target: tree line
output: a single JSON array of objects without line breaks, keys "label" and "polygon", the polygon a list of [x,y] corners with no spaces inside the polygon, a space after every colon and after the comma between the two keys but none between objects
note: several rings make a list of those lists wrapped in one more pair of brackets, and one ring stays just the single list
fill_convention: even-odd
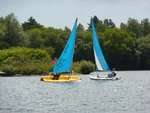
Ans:
[{"label": "tree line", "polygon": [[[127,22],[125,23],[122,22],[118,28],[111,19],[107,19],[101,20],[96,16],[93,17],[96,28],[97,34],[105,56],[108,63],[111,68],[115,67],[118,70],[141,70],[150,69],[150,22],[148,18],[143,19],[139,22],[137,19],[129,18]],[[0,50],[6,51],[4,49],[15,48],[26,48],[41,49],[48,52],[52,60],[53,59],[57,59],[60,55],[67,41],[70,32],[70,28],[66,27],[64,29],[60,29],[52,27],[46,27],[37,22],[35,18],[31,17],[23,23],[19,23],[19,22],[13,13],[12,13],[4,17],[0,17]],[[77,38],[75,47],[74,62],[77,62],[85,60],[90,61],[94,63],[94,55],[92,45],[91,25],[89,22],[87,30],[81,23],[78,23]],[[5,62],[0,61],[1,64]],[[46,61],[49,62],[51,61]]]}]

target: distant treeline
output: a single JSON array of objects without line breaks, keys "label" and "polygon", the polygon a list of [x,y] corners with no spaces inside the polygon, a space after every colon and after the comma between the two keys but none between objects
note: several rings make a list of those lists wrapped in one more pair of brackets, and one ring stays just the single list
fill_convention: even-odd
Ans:
[{"label": "distant treeline", "polygon": [[[127,23],[121,23],[119,27],[116,27],[115,23],[111,19],[107,19],[101,20],[94,15],[94,20],[96,28],[100,43],[102,45],[103,51],[107,61],[111,68],[114,67],[118,70],[137,70],[150,69],[150,22],[148,18],[142,19],[144,20],[138,21],[137,19],[129,18]],[[57,59],[60,55],[67,41],[70,32],[70,28],[66,27],[63,29],[59,29],[52,27],[46,27],[37,22],[33,17],[31,17],[23,23],[19,23],[14,14],[10,14],[5,17],[0,17],[0,49],[3,50],[14,47],[25,48],[36,48],[46,50],[51,57],[51,59]],[[89,26],[86,30],[83,25],[79,23],[78,26],[77,37],[75,49],[74,62],[85,60],[89,61],[94,62],[94,55],[92,47],[92,40],[90,28],[91,24],[89,19]],[[4,62],[5,61],[0,61],[0,67]],[[28,59],[24,59],[25,61]]]}]

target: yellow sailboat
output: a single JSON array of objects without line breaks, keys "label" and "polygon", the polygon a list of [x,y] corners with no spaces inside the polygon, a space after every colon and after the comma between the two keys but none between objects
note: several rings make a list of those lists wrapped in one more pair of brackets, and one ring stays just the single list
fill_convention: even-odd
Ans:
[{"label": "yellow sailboat", "polygon": [[69,38],[65,47],[61,55],[54,66],[53,67],[49,74],[41,77],[41,81],[50,82],[72,82],[80,80],[80,78],[77,74],[73,73],[72,72],[72,67],[73,59],[74,49],[76,37],[77,25],[77,18],[74,24],[73,28],[70,34]]}]

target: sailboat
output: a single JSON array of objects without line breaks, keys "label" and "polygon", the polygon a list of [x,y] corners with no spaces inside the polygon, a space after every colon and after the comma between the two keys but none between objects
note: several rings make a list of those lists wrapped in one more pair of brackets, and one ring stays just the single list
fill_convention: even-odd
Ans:
[{"label": "sailboat", "polygon": [[73,57],[75,44],[76,37],[77,27],[77,18],[76,20],[73,27],[68,39],[67,43],[62,53],[61,54],[61,55],[54,65],[52,69],[49,74],[50,75],[42,76],[41,79],[42,81],[49,82],[71,82],[80,80],[80,77],[73,73],[72,72]]},{"label": "sailboat", "polygon": [[95,60],[96,66],[98,71],[92,74],[92,76],[90,76],[90,79],[95,80],[117,80],[120,78],[116,77],[115,73],[116,74],[114,71],[111,71],[107,63],[103,54],[103,52],[101,46],[99,45],[98,38],[96,33],[96,29],[95,28],[93,19],[91,19],[92,31],[92,38],[93,48]]}]

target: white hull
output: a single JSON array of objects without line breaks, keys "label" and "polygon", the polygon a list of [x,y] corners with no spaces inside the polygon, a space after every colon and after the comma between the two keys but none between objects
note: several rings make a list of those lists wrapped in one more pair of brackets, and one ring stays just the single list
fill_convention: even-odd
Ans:
[{"label": "white hull", "polygon": [[98,75],[104,77],[105,77],[111,72],[109,71],[94,71],[96,72],[91,72],[90,75]]},{"label": "white hull", "polygon": [[119,80],[121,78],[119,77],[111,77],[113,78],[105,77],[101,77],[93,76],[88,77],[92,80]]}]

